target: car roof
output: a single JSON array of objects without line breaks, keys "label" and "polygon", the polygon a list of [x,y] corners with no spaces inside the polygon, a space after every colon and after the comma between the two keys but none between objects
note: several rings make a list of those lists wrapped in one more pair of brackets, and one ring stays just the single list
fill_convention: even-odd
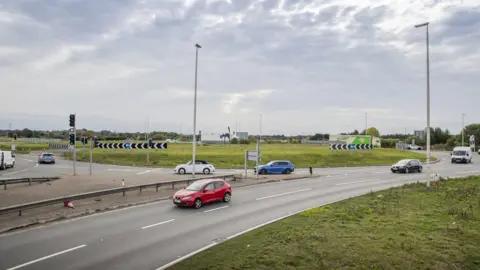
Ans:
[{"label": "car roof", "polygon": [[290,161],[286,160],[274,160],[270,162],[285,162],[292,163]]},{"label": "car roof", "polygon": [[212,178],[210,179],[203,179],[195,181],[196,182],[205,184],[218,181],[225,181],[224,179],[220,178]]}]

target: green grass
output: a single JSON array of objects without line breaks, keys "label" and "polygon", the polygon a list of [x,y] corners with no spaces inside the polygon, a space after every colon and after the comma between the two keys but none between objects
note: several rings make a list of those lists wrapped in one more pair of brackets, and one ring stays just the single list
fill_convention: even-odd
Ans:
[{"label": "green grass", "polygon": [[[347,166],[374,165],[379,165],[392,164],[401,159],[408,158],[416,158],[423,161],[426,155],[405,151],[401,151],[390,149],[359,150],[351,151],[331,151],[328,147],[313,145],[289,144],[266,144],[262,146],[262,164],[272,160],[284,159],[289,160],[297,167]],[[150,150],[150,163],[147,165],[146,158],[147,150],[101,149],[95,149],[93,153],[93,158],[94,162],[99,163],[123,165],[146,165],[166,167],[173,167],[191,160],[192,156],[192,148],[191,144],[178,144],[170,143],[167,150]],[[197,147],[196,159],[203,159],[209,161],[219,168],[244,168],[244,150],[255,150],[255,145],[227,145],[202,145]],[[83,155],[77,155],[78,160],[86,161],[90,160],[88,154]],[[250,162],[249,167],[255,166],[253,162]],[[67,152],[66,156],[71,158],[71,154]]]},{"label": "green grass", "polygon": [[461,179],[442,181],[429,192],[425,192],[425,184],[411,184],[381,192],[374,193],[313,209],[274,223],[232,239],[196,255],[170,268],[171,270],[190,269],[226,270],[231,269],[245,270],[250,269],[260,270],[265,269],[405,269],[480,269],[480,176]]},{"label": "green grass", "polygon": [[19,141],[14,141],[16,142],[0,142],[0,149],[10,151],[11,149],[12,144],[15,144],[16,148],[15,152],[17,153],[26,154],[30,152],[31,151],[37,151],[48,150],[48,143],[27,143]]}]

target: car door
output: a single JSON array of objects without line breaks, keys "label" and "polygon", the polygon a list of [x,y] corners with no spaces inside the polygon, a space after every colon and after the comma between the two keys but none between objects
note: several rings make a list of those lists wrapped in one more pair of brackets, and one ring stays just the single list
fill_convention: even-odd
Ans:
[{"label": "car door", "polygon": [[214,200],[215,200],[215,186],[213,182],[208,184],[207,184],[204,189],[204,192],[202,198],[203,203],[208,203]]},{"label": "car door", "polygon": [[224,195],[225,188],[224,187],[224,182],[222,181],[216,181],[218,182],[214,182],[215,188],[215,200],[222,200]]},{"label": "car door", "polygon": [[203,173],[203,169],[205,168],[204,162],[202,161],[197,161],[196,159],[195,166],[195,173]]},{"label": "car door", "polygon": [[276,173],[274,174],[278,173],[279,168],[277,167],[279,167],[279,163],[277,162],[273,162],[275,163],[272,163],[269,169],[269,171],[272,173]]}]

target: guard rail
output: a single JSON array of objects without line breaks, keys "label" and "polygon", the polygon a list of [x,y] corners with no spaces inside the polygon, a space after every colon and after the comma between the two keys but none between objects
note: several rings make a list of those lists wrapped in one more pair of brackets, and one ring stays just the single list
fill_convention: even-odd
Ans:
[{"label": "guard rail", "polygon": [[54,180],[60,179],[60,177],[40,177],[38,178],[26,178],[10,179],[6,179],[0,180],[0,185],[2,185],[4,186],[4,190],[7,190],[7,185],[25,183],[29,183],[30,186],[33,183],[37,183],[48,182]]},{"label": "guard rail", "polygon": [[143,189],[155,187],[157,192],[159,187],[172,186],[172,189],[175,189],[175,185],[182,184],[188,184],[195,181],[205,179],[222,179],[226,180],[230,178],[234,181],[236,180],[236,174],[228,174],[230,175],[225,175],[205,177],[171,181],[161,182],[130,186],[109,189],[78,194],[61,197],[33,202],[1,208],[0,209],[0,215],[6,214],[19,211],[19,216],[22,216],[22,211],[30,209],[43,207],[72,201],[92,198],[114,194],[123,193],[124,197],[126,192],[136,190],[140,190],[140,194]]}]

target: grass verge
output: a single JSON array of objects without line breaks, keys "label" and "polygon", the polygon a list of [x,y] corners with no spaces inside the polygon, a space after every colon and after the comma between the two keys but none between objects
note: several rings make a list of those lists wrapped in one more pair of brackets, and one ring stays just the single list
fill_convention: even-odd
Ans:
[{"label": "grass verge", "polygon": [[411,269],[480,269],[480,208],[480,177],[469,177],[455,180],[442,181],[429,192],[425,192],[425,184],[411,184],[346,200],[326,206],[312,209],[286,219],[279,221],[220,244],[180,263],[168,269],[206,269],[210,270],[245,269]]},{"label": "grass verge", "polygon": [[[376,165],[389,165],[394,163],[401,159],[408,158],[424,160],[426,155],[407,151],[401,151],[390,149],[359,150],[351,151],[329,150],[329,148],[324,146],[293,144],[267,144],[262,146],[262,162],[265,163],[274,160],[290,160],[297,167],[326,167]],[[188,162],[191,158],[192,149],[190,144],[169,144],[167,150],[150,150],[150,162],[147,163],[147,150],[101,149],[95,149],[93,152],[93,158],[94,162],[108,164],[143,166],[148,165],[152,166],[171,167]],[[219,168],[244,168],[244,160],[245,150],[255,150],[255,145],[226,145],[202,145],[197,147],[197,153],[196,158],[206,160],[212,163]],[[89,154],[77,155],[78,160],[85,161],[89,161]],[[71,158],[71,153],[66,153],[66,158]],[[250,162],[249,167],[255,166],[253,162]]]}]

